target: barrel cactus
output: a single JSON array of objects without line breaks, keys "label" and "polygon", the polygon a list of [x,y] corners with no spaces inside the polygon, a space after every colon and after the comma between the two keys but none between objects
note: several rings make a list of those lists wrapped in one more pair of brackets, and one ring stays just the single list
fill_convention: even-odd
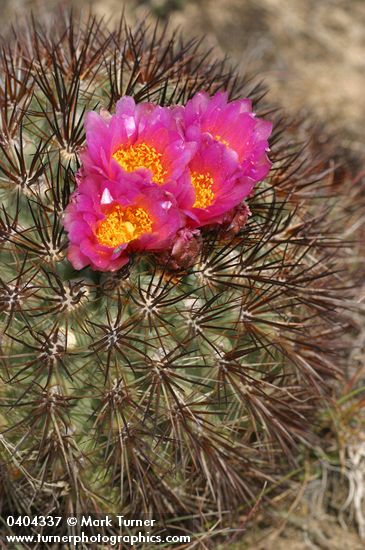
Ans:
[{"label": "barrel cactus", "polygon": [[[91,16],[86,22],[62,15],[51,26],[31,21],[5,40],[2,47],[0,101],[1,262],[0,497],[1,512],[120,513],[133,518],[145,513],[169,527],[203,532],[232,513],[249,514],[263,490],[287,472],[296,447],[315,444],[314,425],[317,412],[331,394],[343,367],[346,279],[342,267],[343,247],[338,233],[343,220],[330,214],[339,207],[336,169],[323,141],[317,141],[305,120],[290,121],[264,101],[264,89],[203,53],[198,43],[168,37],[166,29],[128,28],[123,19],[116,31]],[[216,202],[217,211],[208,211],[209,185],[192,187],[198,144],[194,123],[186,131],[188,110],[198,113],[200,129],[212,150],[207,157],[220,168],[242,149],[241,175]],[[171,181],[165,185],[166,167],[158,172],[125,153],[146,154],[129,143],[128,128],[144,120],[147,134],[157,109],[163,129],[157,132],[169,152]],[[241,123],[235,147],[215,131],[204,128],[204,115],[215,100],[229,130]],[[153,239],[139,237],[151,230],[146,210],[159,208]],[[116,203],[119,178],[128,182],[126,194]],[[160,117],[174,118],[167,131]],[[171,146],[184,133],[184,142],[171,151]],[[142,194],[145,201],[136,206],[133,198]],[[174,172],[178,161],[184,165],[177,177]],[[105,170],[113,184],[105,186]]]}]

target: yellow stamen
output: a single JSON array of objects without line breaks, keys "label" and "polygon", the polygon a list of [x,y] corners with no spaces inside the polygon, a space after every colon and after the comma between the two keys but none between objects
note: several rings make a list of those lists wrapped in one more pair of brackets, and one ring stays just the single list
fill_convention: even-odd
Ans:
[{"label": "yellow stamen", "polygon": [[224,139],[219,135],[215,135],[214,138],[218,141],[223,144],[227,147],[230,147],[230,145],[228,141]]},{"label": "yellow stamen", "polygon": [[107,215],[105,219],[101,221],[96,231],[96,236],[99,244],[114,248],[137,238],[143,234],[152,231],[152,220],[148,212],[144,209],[140,207],[128,207],[124,208],[117,204]]},{"label": "yellow stamen", "polygon": [[211,205],[215,199],[215,194],[213,190],[214,181],[212,177],[209,173],[202,173],[193,172],[191,175],[191,180],[194,187],[195,191],[196,198],[193,207],[198,208],[205,208]]},{"label": "yellow stamen", "polygon": [[158,184],[162,184],[165,182],[166,174],[161,161],[162,157],[161,153],[157,152],[155,148],[144,143],[143,143],[125,148],[121,147],[113,154],[113,158],[120,164],[122,168],[128,172],[132,172],[140,168],[144,168],[149,169],[152,173],[154,182]]}]

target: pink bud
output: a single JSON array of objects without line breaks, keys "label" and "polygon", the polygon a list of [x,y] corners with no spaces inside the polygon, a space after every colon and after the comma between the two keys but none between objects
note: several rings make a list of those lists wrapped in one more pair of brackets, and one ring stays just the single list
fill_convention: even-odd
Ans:
[{"label": "pink bud", "polygon": [[225,236],[230,237],[237,235],[246,224],[249,216],[252,214],[247,204],[244,202],[227,213],[223,221],[223,227],[225,231]]},{"label": "pink bud", "polygon": [[158,256],[160,263],[166,265],[168,269],[175,270],[187,269],[196,263],[197,258],[201,251],[202,243],[202,238],[199,230],[195,229],[182,228],[177,233],[172,247]]}]

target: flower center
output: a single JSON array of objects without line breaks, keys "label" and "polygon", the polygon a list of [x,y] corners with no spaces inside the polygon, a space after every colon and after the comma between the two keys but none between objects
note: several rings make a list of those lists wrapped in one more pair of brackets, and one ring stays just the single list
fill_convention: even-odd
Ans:
[{"label": "flower center", "polygon": [[225,145],[225,146],[229,148],[230,146],[229,142],[221,137],[220,135],[215,135],[214,138],[221,143]]},{"label": "flower center", "polygon": [[191,178],[192,184],[195,190],[195,201],[192,207],[199,208],[205,208],[210,206],[214,202],[215,198],[215,194],[213,190],[214,181],[212,177],[209,173],[203,173],[191,172]]},{"label": "flower center", "polygon": [[144,234],[152,231],[152,219],[146,210],[140,207],[128,207],[124,208],[117,204],[99,224],[96,231],[96,236],[99,244],[114,248],[137,238]]},{"label": "flower center", "polygon": [[128,172],[132,172],[140,168],[145,168],[151,171],[153,176],[153,181],[158,184],[162,184],[165,182],[166,172],[163,167],[161,162],[162,154],[157,152],[155,148],[144,143],[143,143],[125,148],[121,147],[113,154],[113,158],[117,161],[124,170]]}]

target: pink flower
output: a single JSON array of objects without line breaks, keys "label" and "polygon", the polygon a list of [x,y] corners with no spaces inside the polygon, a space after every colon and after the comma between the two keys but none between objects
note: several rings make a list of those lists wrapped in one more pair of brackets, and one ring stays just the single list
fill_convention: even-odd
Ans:
[{"label": "pink flower", "polygon": [[216,223],[221,223],[225,220],[227,213],[241,203],[248,195],[252,188],[252,180],[244,174],[238,162],[236,153],[207,134],[201,140],[199,149],[189,165],[191,182],[194,190],[194,197],[189,207],[184,209],[190,227],[199,227]]},{"label": "pink flower", "polygon": [[255,184],[267,174],[271,165],[266,154],[272,124],[256,118],[247,99],[230,102],[226,93],[219,93],[211,98],[206,93],[198,93],[183,107],[162,107],[147,103],[136,105],[133,99],[127,96],[118,101],[114,116],[104,110],[88,113],[86,117],[86,147],[80,155],[82,166],[77,175],[77,187],[65,212],[64,223],[69,235],[68,259],[77,270],[89,265],[95,270],[110,271],[119,269],[128,262],[130,254],[137,251],[151,251],[167,258],[172,269],[187,268],[194,262],[202,243],[199,227],[215,224],[229,225],[228,231],[238,232],[246,221],[248,212],[239,208],[242,202],[251,192]]},{"label": "pink flower", "polygon": [[246,176],[237,160],[237,156],[234,151],[207,134],[202,137],[199,148],[189,165],[191,183],[194,190],[194,198],[189,207],[184,209],[189,227],[201,227],[205,225],[220,224],[226,220],[227,214],[240,204],[249,194],[252,188],[252,179]]},{"label": "pink flower", "polygon": [[187,142],[183,133],[179,129],[172,109],[160,107],[149,103],[135,104],[133,98],[126,96],[117,102],[115,115],[108,116],[102,111],[100,115],[95,112],[89,112],[86,117],[86,149],[80,154],[84,170],[87,174],[94,173],[102,175],[109,180],[125,185],[127,181],[132,182],[140,186],[146,184],[154,184],[174,194],[181,207],[191,199],[191,188],[188,175],[187,166],[196,150],[197,144],[193,142]]},{"label": "pink flower", "polygon": [[173,195],[161,187],[147,184],[139,186],[132,181],[127,182],[122,186],[119,181],[108,180],[102,175],[93,173],[87,175],[82,172],[78,175],[78,185],[65,212],[64,224],[69,236],[68,258],[75,269],[81,269],[88,265],[98,271],[116,271],[128,262],[130,252],[147,250],[156,251],[171,246],[172,240],[179,228],[184,224]]},{"label": "pink flower", "polygon": [[265,178],[272,166],[267,156],[268,147],[268,139],[272,130],[272,123],[256,117],[252,110],[251,100],[247,99],[241,99],[229,102],[227,92],[219,92],[211,97],[206,92],[200,92],[188,101],[184,109],[177,108],[176,113],[185,128],[186,140],[198,142],[207,134],[235,152],[243,174],[250,179],[252,189],[257,182]]}]

